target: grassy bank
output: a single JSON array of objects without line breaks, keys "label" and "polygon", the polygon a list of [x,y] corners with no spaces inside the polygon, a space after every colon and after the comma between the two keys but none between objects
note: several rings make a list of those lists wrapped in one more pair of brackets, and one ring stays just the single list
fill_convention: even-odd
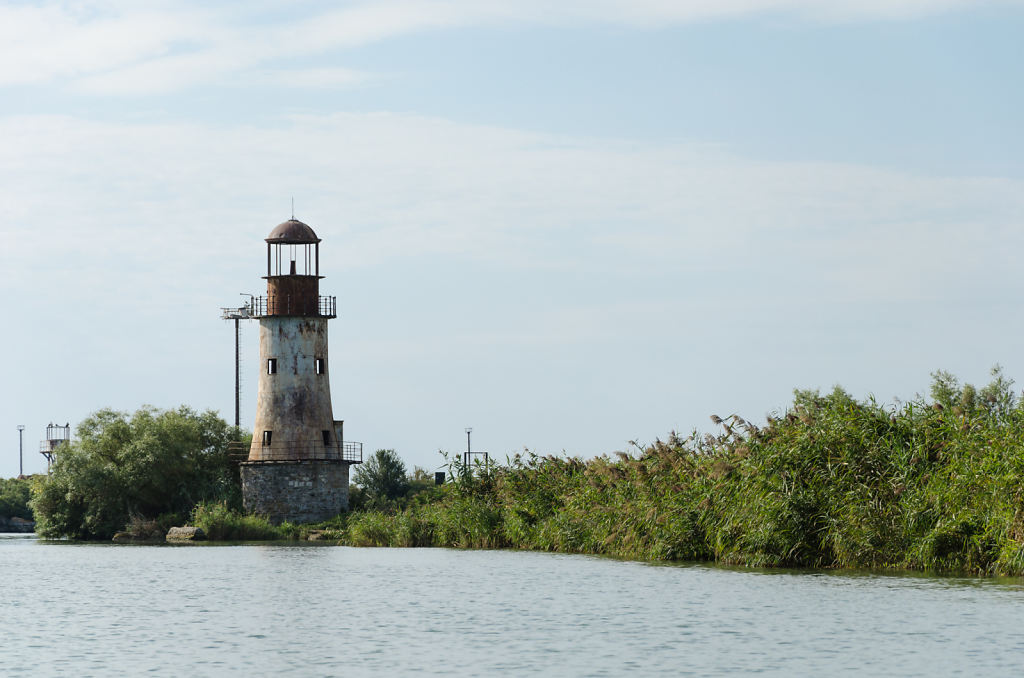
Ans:
[{"label": "grassy bank", "polygon": [[705,560],[756,566],[860,567],[1015,575],[1024,575],[1024,412],[1001,374],[986,388],[961,387],[951,376],[939,373],[931,397],[887,407],[855,400],[839,389],[825,396],[800,391],[788,411],[759,428],[735,416],[712,419],[720,429],[717,435],[672,436],[631,454],[587,460],[525,455],[447,485],[441,496],[400,509],[354,512],[336,524],[341,543],[359,545],[515,548],[610,555],[645,560]]},{"label": "grassy bank", "polygon": [[326,539],[340,540],[345,538],[345,529],[347,516],[343,515],[326,522],[317,524],[295,524],[287,522],[276,526],[262,516],[245,515],[231,509],[223,502],[198,504],[193,511],[191,525],[202,528],[208,539],[215,541],[250,541]]}]

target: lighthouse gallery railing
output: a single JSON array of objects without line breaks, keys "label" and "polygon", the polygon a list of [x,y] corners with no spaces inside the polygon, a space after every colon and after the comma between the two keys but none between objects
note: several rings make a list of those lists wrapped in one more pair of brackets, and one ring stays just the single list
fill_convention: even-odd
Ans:
[{"label": "lighthouse gallery railing", "polygon": [[[344,461],[350,463],[362,463],[363,449],[363,442],[343,441],[340,446],[334,445],[325,447],[322,443],[304,442],[263,445],[257,445],[260,451],[260,461],[280,462],[293,461]],[[250,451],[250,444],[241,442],[232,442],[228,444],[229,457],[238,462],[247,462]]]},{"label": "lighthouse gallery railing", "polygon": [[270,295],[270,296],[251,297],[250,307],[252,316],[257,318],[267,316],[286,315],[316,316],[330,318],[337,317],[337,310],[336,296],[317,296],[315,304],[312,298],[299,295]]}]

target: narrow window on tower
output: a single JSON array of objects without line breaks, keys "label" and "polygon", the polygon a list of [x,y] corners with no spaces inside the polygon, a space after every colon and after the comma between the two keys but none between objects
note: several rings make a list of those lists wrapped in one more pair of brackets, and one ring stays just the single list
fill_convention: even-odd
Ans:
[{"label": "narrow window on tower", "polygon": [[315,358],[315,373],[319,375],[324,374],[325,370],[324,368],[325,366],[323,358]]},{"label": "narrow window on tower", "polygon": [[277,358],[269,358],[267,362],[267,374],[277,374]]},{"label": "narrow window on tower", "polygon": [[322,432],[323,442],[324,446],[331,446],[331,435],[329,430],[323,430]]},{"label": "narrow window on tower", "polygon": [[263,446],[270,446],[272,438],[272,431],[268,430],[263,431],[262,442]]}]

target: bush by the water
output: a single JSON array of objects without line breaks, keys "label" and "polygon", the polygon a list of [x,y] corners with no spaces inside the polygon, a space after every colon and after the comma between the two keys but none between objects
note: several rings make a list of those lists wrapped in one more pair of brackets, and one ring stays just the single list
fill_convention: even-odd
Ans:
[{"label": "bush by the water", "polygon": [[228,442],[238,438],[239,433],[211,411],[197,413],[184,406],[174,410],[159,410],[146,406],[132,415],[107,409],[94,413],[78,426],[75,440],[61,448],[50,474],[38,481],[31,504],[37,520],[36,531],[45,537],[69,537],[79,539],[107,539],[133,521],[135,525],[164,524],[186,521],[194,506],[201,501],[223,501],[230,507],[241,508],[241,499],[237,468],[227,456]]},{"label": "bush by the water", "polygon": [[239,541],[284,539],[289,537],[292,526],[286,523],[280,526],[273,525],[266,517],[243,514],[230,508],[226,502],[201,502],[193,508],[190,524],[203,530],[208,539],[219,541]]},{"label": "bush by the water", "polygon": [[396,510],[350,515],[345,540],[352,544],[410,546],[505,547],[603,554],[640,559],[689,559],[762,566],[903,568],[997,574],[1024,575],[1024,409],[997,367],[992,383],[982,389],[960,384],[950,374],[936,373],[931,396],[888,407],[856,400],[838,388],[826,395],[798,390],[789,411],[758,427],[735,415],[711,418],[722,429],[720,435],[671,436],[630,454],[588,460],[525,454],[504,465],[470,472],[455,465],[458,482],[450,483],[437,501]]}]

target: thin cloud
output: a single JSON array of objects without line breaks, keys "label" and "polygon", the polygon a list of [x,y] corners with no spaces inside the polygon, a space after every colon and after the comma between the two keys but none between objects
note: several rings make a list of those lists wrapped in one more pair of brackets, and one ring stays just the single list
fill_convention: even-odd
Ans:
[{"label": "thin cloud", "polygon": [[424,0],[356,3],[340,9],[295,14],[284,20],[262,16],[260,6],[239,5],[218,7],[185,3],[163,4],[141,8],[129,3],[95,2],[86,13],[58,1],[34,6],[0,6],[0,86],[65,81],[82,91],[97,94],[142,95],[180,90],[198,84],[222,81],[234,74],[263,69],[273,61],[354,48],[406,35],[439,29],[508,24],[577,25],[581,23],[600,23],[649,28],[711,20],[729,20],[769,15],[816,21],[904,20],[939,12],[978,7],[984,4],[1021,5],[1023,0],[990,0],[986,3],[957,0],[627,0],[544,2],[531,0]]},{"label": "thin cloud", "polygon": [[311,89],[332,89],[352,87],[363,85],[379,77],[369,72],[345,68],[310,68],[300,69],[278,69],[258,70],[246,73],[244,78],[247,83],[258,83],[277,87]]},{"label": "thin cloud", "polygon": [[73,12],[63,4],[32,7],[0,6],[0,85],[37,83],[89,76],[175,54],[187,45],[208,44],[215,39],[216,26],[207,12],[189,8],[173,11],[144,10],[129,9],[112,13],[81,15]]},{"label": "thin cloud", "polygon": [[[345,239],[343,258],[349,267],[374,267],[426,256],[466,258],[513,271],[564,270],[593,276],[609,269],[640,276],[652,266],[675,266],[683,256],[689,269],[736,275],[799,268],[823,282],[806,294],[918,298],[992,273],[981,261],[998,261],[1024,244],[1015,227],[1024,216],[1024,185],[1009,179],[934,177],[854,165],[754,161],[705,147],[661,147],[561,137],[398,114],[341,114],[298,117],[265,126],[222,126],[199,124],[108,124],[63,117],[28,117],[0,121],[0,135],[8,140],[0,166],[0,200],[11,207],[0,231],[39,251],[37,256],[10,255],[3,264],[6,271],[30,277],[26,264],[42,257],[73,262],[81,254],[126,260],[187,261],[215,270],[217,260],[195,252],[198,242],[222,252],[251,237],[254,226],[287,212],[287,197],[300,186],[299,215]],[[963,263],[951,278],[948,264],[966,251],[963,233],[970,233],[978,256]],[[859,278],[878,284],[854,288],[842,282]]]}]

